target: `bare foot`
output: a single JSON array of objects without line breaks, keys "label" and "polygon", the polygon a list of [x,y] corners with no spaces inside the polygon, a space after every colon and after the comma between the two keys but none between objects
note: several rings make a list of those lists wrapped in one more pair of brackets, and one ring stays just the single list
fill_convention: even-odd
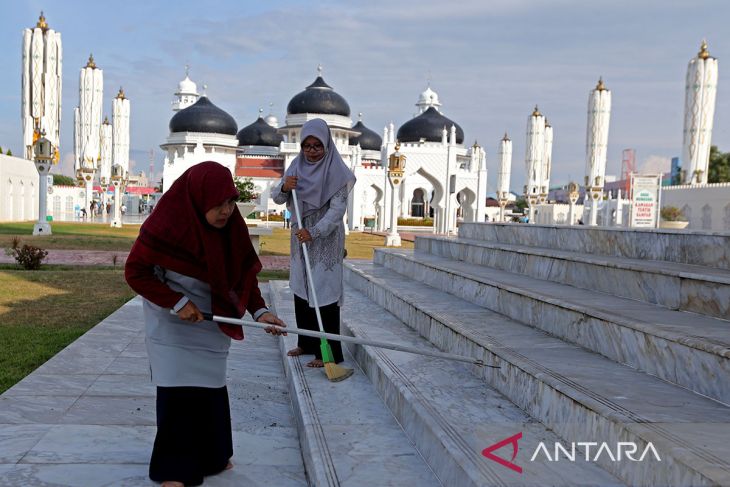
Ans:
[{"label": "bare foot", "polygon": [[182,482],[172,481],[165,481],[160,485],[163,487],[184,487],[184,485]]},{"label": "bare foot", "polygon": [[295,347],[287,352],[287,355],[290,356],[298,356],[304,354],[304,350],[300,347]]},{"label": "bare foot", "polygon": [[306,364],[307,367],[319,368],[324,367],[324,364],[322,360],[318,359],[315,359]]},{"label": "bare foot", "polygon": [[229,461],[227,465],[224,470],[230,470],[235,466],[232,463],[232,462]]}]

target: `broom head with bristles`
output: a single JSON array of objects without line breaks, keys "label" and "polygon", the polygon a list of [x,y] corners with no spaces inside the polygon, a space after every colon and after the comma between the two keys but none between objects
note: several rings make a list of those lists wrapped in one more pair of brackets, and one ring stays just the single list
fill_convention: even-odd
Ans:
[{"label": "broom head with bristles", "polygon": [[343,367],[336,364],[334,360],[332,351],[330,346],[326,339],[322,337],[320,344],[320,348],[326,374],[328,379],[333,382],[345,380],[353,374],[353,369]]}]

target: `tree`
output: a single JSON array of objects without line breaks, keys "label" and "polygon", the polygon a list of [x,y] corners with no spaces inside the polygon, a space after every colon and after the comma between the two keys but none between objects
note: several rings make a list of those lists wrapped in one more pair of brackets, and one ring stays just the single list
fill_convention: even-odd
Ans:
[{"label": "tree", "polygon": [[240,178],[238,177],[233,179],[239,194],[238,202],[249,202],[259,197],[255,191],[255,187],[253,181],[249,178]]},{"label": "tree", "polygon": [[708,173],[708,183],[730,182],[730,153],[722,153],[715,145],[711,146]]},{"label": "tree", "polygon": [[75,186],[76,184],[75,179],[65,175],[57,174],[52,174],[53,178],[53,185]]},{"label": "tree", "polygon": [[9,148],[6,153],[6,155],[11,156],[12,156],[12,152]]}]

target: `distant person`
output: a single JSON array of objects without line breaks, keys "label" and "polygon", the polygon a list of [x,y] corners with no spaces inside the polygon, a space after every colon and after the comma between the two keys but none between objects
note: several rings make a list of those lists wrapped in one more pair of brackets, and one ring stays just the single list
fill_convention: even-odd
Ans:
[{"label": "distant person", "polygon": [[285,208],[283,214],[285,224],[285,228],[288,229],[290,228],[291,214],[291,213],[288,208]]},{"label": "distant person", "polygon": [[108,216],[111,212],[111,206],[112,206],[110,202],[107,202],[106,205],[106,212]]},{"label": "distant person", "polygon": [[[324,330],[330,333],[340,333],[340,307],[343,296],[343,268],[345,232],[343,218],[346,211],[348,196],[355,183],[355,177],[342,159],[336,147],[326,122],[321,119],[312,119],[302,126],[300,152],[289,167],[281,181],[272,191],[274,201],[278,204],[286,203],[289,211],[294,210],[292,190],[296,189],[302,221],[293,220],[290,241],[290,287],[294,295],[297,327],[312,330],[318,330],[318,323],[308,283],[303,256],[302,244],[307,242],[312,274]],[[307,367],[324,367],[318,339],[299,335],[297,347],[288,351],[289,357],[312,353],[316,358],[307,363]],[[344,361],[340,341],[331,341],[331,349],[336,363]]]},{"label": "distant person", "polygon": [[127,208],[125,204],[122,204],[120,208],[121,214],[124,215],[126,214]]},{"label": "distant person", "polygon": [[[157,204],[157,210],[146,219],[126,261],[125,277],[130,287],[142,296],[147,348],[152,381],[157,387],[156,407],[157,431],[149,467],[149,479],[170,486],[200,485],[206,477],[234,467],[230,462],[233,452],[229,399],[226,385],[227,361],[231,339],[243,340],[242,327],[204,320],[203,313],[240,318],[248,311],[256,321],[281,326],[286,325],[266,308],[256,277],[262,267],[251,241],[247,227],[235,204],[238,194],[230,171],[218,162],[206,161],[189,168],[173,184]],[[266,327],[268,333],[281,334],[276,328]]]}]

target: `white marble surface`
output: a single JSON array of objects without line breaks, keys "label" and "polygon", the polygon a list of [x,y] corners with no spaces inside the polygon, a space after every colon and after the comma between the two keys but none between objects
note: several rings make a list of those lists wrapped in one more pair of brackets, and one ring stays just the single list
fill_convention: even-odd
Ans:
[{"label": "white marble surface", "polygon": [[459,227],[459,235],[463,237],[506,243],[527,245],[596,254],[618,256],[639,259],[664,260],[674,262],[730,269],[730,234],[698,231],[683,231],[660,229],[630,229],[575,226],[554,226],[501,223],[462,223]]},{"label": "white marble surface", "polygon": [[[358,362],[378,388],[380,394],[444,484],[464,486],[499,485],[559,486],[580,485],[624,485],[619,480],[592,464],[562,464],[558,466],[542,459],[529,463],[529,455],[540,441],[556,442],[558,437],[524,413],[501,394],[490,388],[469,372],[468,366],[446,360],[370,347],[355,347]],[[348,287],[343,322],[351,335],[387,341],[420,348],[435,348],[397,319],[360,293]],[[481,452],[485,447],[521,431],[524,436],[519,445],[521,453],[514,462],[524,467],[522,475],[514,472],[484,457]]]},{"label": "white marble surface", "polygon": [[[485,361],[502,365],[500,370],[486,369],[479,371],[486,381],[535,418],[543,422],[568,441],[635,441],[641,444],[652,440],[664,458],[661,463],[601,463],[605,467],[631,485],[691,485],[730,484],[730,448],[726,440],[730,434],[730,410],[727,406],[609,360],[481,307],[428,287],[422,282],[369,263],[358,262],[347,265],[346,281],[392,312],[404,317],[407,324],[414,329],[423,329],[424,315],[430,316],[429,339],[446,351],[484,357]],[[449,301],[451,308],[446,310],[442,303]],[[435,279],[431,275],[427,283],[431,286]]]},{"label": "white marble surface", "polygon": [[510,244],[461,238],[430,236],[416,238],[416,249],[432,254],[542,279],[670,307],[730,320],[730,270],[661,261],[630,259],[535,247],[522,244]]},{"label": "white marble surface", "polygon": [[375,260],[402,274],[489,309],[497,311],[515,320],[538,328],[616,360],[730,404],[730,335],[726,321],[691,313],[674,311],[654,305],[541,280],[414,251],[376,249]]},{"label": "white marble surface", "polygon": [[[384,405],[365,375],[358,368],[353,376],[342,382],[328,382],[323,370],[303,367],[313,356],[303,356],[284,360],[291,389],[298,392],[293,398],[304,459],[311,484],[319,487],[332,486],[400,486],[404,485],[435,486],[441,485],[421,456],[408,439],[399,424]],[[293,297],[286,283],[272,282],[272,299],[278,315],[294,327]],[[294,347],[297,335],[291,334],[281,342],[282,352]],[[347,367],[354,366],[346,352],[346,361],[340,365]]]}]

